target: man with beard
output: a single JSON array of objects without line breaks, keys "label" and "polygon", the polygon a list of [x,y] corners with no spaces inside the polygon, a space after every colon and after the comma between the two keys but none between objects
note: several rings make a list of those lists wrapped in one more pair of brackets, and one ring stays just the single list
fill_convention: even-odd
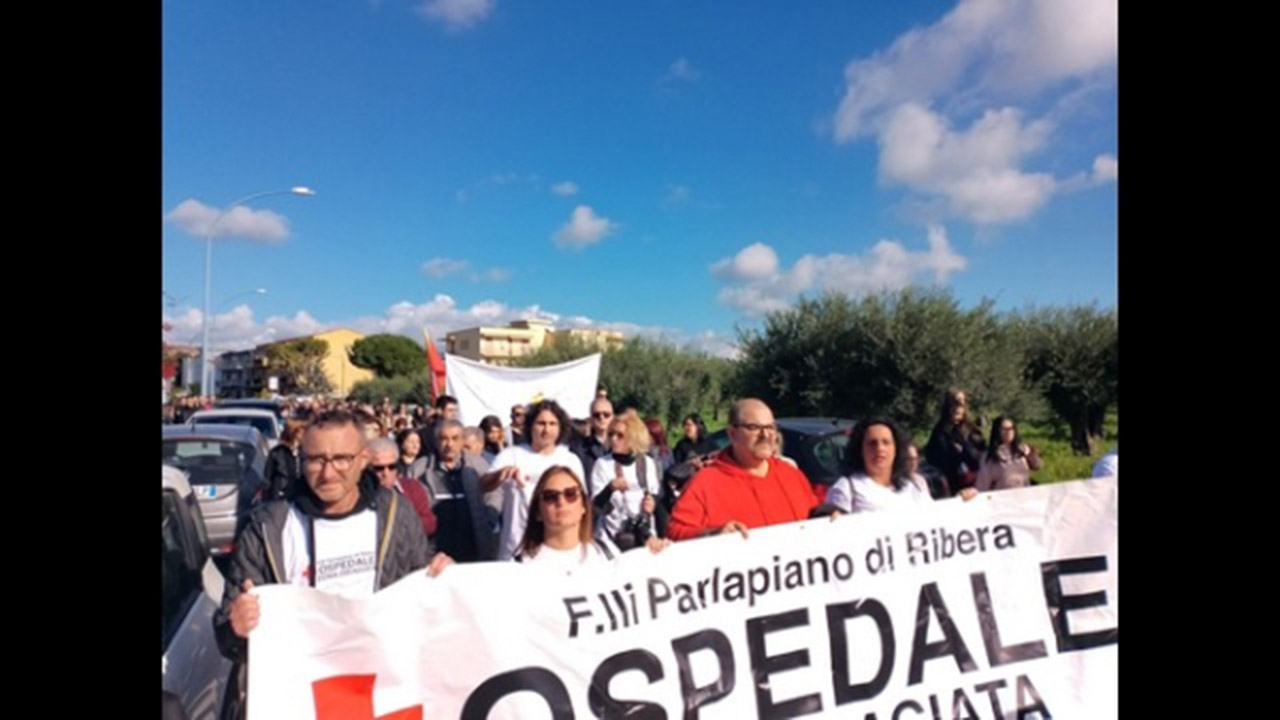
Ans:
[{"label": "man with beard", "polygon": [[744,399],[737,402],[730,411],[728,435],[732,444],[693,477],[672,510],[666,536],[678,540],[736,531],[747,537],[748,529],[803,520],[826,512],[822,510],[804,473],[774,456],[775,437],[778,432],[771,409],[759,399]]}]

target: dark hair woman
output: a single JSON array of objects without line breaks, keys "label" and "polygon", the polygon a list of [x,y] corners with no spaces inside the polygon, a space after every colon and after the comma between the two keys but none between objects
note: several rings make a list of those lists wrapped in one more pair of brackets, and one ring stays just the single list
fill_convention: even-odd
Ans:
[{"label": "dark hair woman", "polygon": [[504,429],[500,418],[494,415],[487,415],[480,421],[479,426],[484,435],[484,459],[491,464],[496,456],[501,452],[505,444]]},{"label": "dark hair woman", "polygon": [[302,438],[307,424],[293,419],[286,422],[278,444],[269,453],[266,459],[264,469],[264,479],[265,483],[264,500],[273,500],[286,497],[295,483],[302,477],[299,455]]},{"label": "dark hair woman", "polygon": [[421,453],[422,445],[419,433],[413,429],[404,429],[397,433],[395,439],[399,450],[398,471],[399,477],[407,478],[424,481],[427,474],[428,458]]},{"label": "dark hair woman", "polygon": [[499,543],[498,559],[511,559],[518,548],[528,520],[534,482],[551,466],[564,466],[573,470],[575,477],[582,478],[584,474],[581,461],[565,444],[571,432],[569,417],[555,401],[545,400],[530,407],[525,419],[524,438],[527,444],[513,445],[502,450],[494,459],[490,471],[480,478],[480,492],[489,492],[501,486],[503,491],[502,526]]},{"label": "dark hair woman", "polygon": [[872,418],[858,423],[851,432],[846,459],[847,475],[834,482],[826,496],[826,502],[845,513],[911,507],[934,501],[927,486],[911,473],[906,449],[910,443],[909,437],[896,423],[886,418]]},{"label": "dark hair woman", "polygon": [[1025,487],[1031,484],[1030,474],[1042,466],[1036,450],[1022,441],[1013,418],[1001,415],[993,424],[988,450],[982,460],[975,485],[981,491]]},{"label": "dark hair woman", "polygon": [[694,413],[685,417],[682,423],[683,429],[683,437],[677,444],[673,451],[673,463],[678,464],[688,461],[693,457],[709,454],[715,450],[714,444],[709,441],[706,425],[698,414]]},{"label": "dark hair woman", "polygon": [[963,391],[953,389],[947,393],[942,404],[939,419],[925,448],[925,457],[929,464],[942,473],[953,493],[969,498],[975,493],[974,484],[986,444],[977,425],[970,419],[967,399]]}]

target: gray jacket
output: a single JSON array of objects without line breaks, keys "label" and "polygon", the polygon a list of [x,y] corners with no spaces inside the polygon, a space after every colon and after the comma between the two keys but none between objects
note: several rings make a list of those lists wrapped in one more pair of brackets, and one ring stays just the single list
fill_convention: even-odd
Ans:
[{"label": "gray jacket", "polygon": [[[221,605],[214,617],[214,628],[221,653],[232,660],[243,661],[247,656],[247,641],[236,636],[230,625],[230,607],[241,593],[244,580],[251,580],[255,586],[288,582],[283,573],[283,534],[291,503],[285,499],[263,503],[255,509],[237,538],[235,550],[226,581]],[[377,556],[375,588],[380,590],[413,572],[427,567],[434,551],[411,504],[385,488],[378,488],[376,496]],[[394,517],[388,529],[388,517]]]}]

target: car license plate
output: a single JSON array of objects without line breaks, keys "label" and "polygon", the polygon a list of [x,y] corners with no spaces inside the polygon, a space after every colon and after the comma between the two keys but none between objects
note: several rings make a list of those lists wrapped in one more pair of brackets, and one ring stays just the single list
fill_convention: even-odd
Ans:
[{"label": "car license plate", "polygon": [[198,485],[193,487],[193,492],[197,498],[214,499],[217,495],[217,487],[214,485]]}]

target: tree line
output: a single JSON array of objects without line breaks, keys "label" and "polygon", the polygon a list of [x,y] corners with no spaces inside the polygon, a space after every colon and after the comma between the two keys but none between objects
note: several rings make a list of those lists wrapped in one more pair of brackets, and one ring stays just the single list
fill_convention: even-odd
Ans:
[{"label": "tree line", "polygon": [[[1118,408],[1118,313],[1092,305],[997,312],[989,299],[965,310],[947,291],[910,289],[853,299],[838,293],[800,301],[792,307],[769,314],[759,328],[738,329],[740,356],[733,361],[659,341],[636,338],[603,353],[599,380],[615,403],[661,419],[670,427],[691,412],[709,413],[713,418],[726,411],[733,398],[752,395],[766,401],[778,416],[835,416],[853,418],[885,414],[917,429],[932,428],[943,394],[950,388],[966,389],[975,413],[1008,414],[1025,421],[1057,421],[1070,426],[1074,451],[1089,455],[1102,437],[1106,411]],[[413,339],[395,335],[373,335],[356,342],[349,353],[353,364],[375,371],[377,379],[356,384],[351,394],[360,401],[430,402],[430,387],[423,350]],[[601,350],[579,339],[560,339],[512,362],[514,366],[539,367],[576,359]]]}]

